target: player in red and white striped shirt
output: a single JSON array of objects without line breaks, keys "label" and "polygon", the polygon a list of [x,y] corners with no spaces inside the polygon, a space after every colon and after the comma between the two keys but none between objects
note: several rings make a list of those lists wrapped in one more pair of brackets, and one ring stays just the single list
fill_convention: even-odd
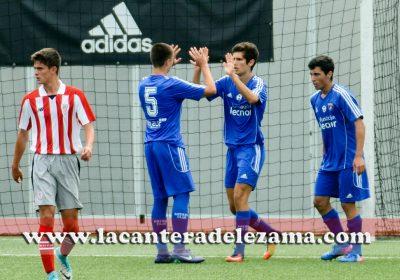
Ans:
[{"label": "player in red and white striped shirt", "polygon": [[[61,63],[61,57],[55,49],[46,48],[34,53],[31,57],[35,71],[35,75],[40,87],[23,97],[19,118],[19,130],[15,148],[12,170],[13,179],[17,182],[22,182],[23,176],[19,164],[29,138],[29,131],[31,131],[31,150],[35,153],[32,163],[32,183],[34,191],[35,203],[39,207],[40,219],[40,225],[39,232],[53,232],[55,209],[56,205],[61,214],[64,226],[63,232],[78,232],[78,210],[82,208],[79,198],[79,160],[76,155],[80,153],[82,160],[87,161],[92,157],[92,148],[94,140],[94,129],[92,124],[95,120],[95,116],[83,92],[77,88],[63,84],[58,76]],[[44,268],[48,275],[48,279],[59,279],[54,267],[54,248],[45,235],[40,241],[39,248]],[[61,265],[62,279],[72,279],[72,271],[67,257],[73,246],[71,238],[67,237],[56,251],[57,258]],[[80,130],[83,125],[85,133],[85,146],[82,146],[80,138]]]}]

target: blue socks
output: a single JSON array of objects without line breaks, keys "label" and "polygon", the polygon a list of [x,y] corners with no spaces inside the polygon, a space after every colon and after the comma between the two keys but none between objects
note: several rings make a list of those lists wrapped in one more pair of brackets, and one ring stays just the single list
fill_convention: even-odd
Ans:
[{"label": "blue socks", "polygon": [[258,232],[264,232],[268,234],[272,232],[278,232],[278,233],[280,232],[274,229],[268,224],[261,219],[260,219],[258,215],[253,209],[249,209],[250,215],[250,220],[249,225]]},{"label": "blue socks", "polygon": [[241,244],[237,243],[235,247],[234,254],[235,255],[240,254],[244,256],[245,245],[244,240],[244,235],[247,233],[250,222],[250,211],[237,211],[236,214],[236,229],[241,228],[242,232],[241,231],[242,242]]},{"label": "blue socks", "polygon": [[[189,193],[183,193],[174,196],[174,200],[172,212],[172,226],[174,232],[178,232],[182,235],[186,232],[188,227],[189,209],[189,201],[190,197]],[[158,234],[162,231],[167,229],[167,220],[166,215],[168,204],[168,197],[164,198],[154,198],[154,202],[152,212],[152,223],[153,231]],[[161,243],[160,236],[159,241],[156,246],[159,254],[161,255],[165,255],[169,253],[168,251],[167,244]],[[185,248],[183,243],[179,243],[174,245],[174,250],[182,250]]]},{"label": "blue socks", "polygon": [[154,198],[154,202],[152,212],[152,216],[151,220],[152,222],[153,232],[157,233],[159,237],[159,241],[156,245],[158,252],[158,254],[163,255],[167,255],[168,251],[167,244],[163,243],[161,243],[161,241],[159,233],[162,231],[167,229],[167,221],[166,214],[168,203],[168,198]]},{"label": "blue socks", "polygon": [[[186,193],[179,194],[174,196],[174,202],[172,212],[172,223],[173,231],[175,232],[179,232],[182,236],[186,231],[187,233],[189,214],[189,202],[190,196],[188,192]],[[180,243],[174,245],[174,251],[181,250],[185,248],[184,244]]]},{"label": "blue socks", "polygon": [[[362,232],[362,219],[360,215],[357,215],[357,216],[350,220],[347,220],[347,224],[349,233],[355,232],[354,233]],[[362,255],[361,246],[361,244],[353,244],[352,243],[353,247],[352,253]]]},{"label": "blue socks", "polygon": [[322,218],[324,222],[327,226],[330,231],[336,235],[339,233],[344,231],[337,211],[333,208],[328,212],[328,213],[323,216],[322,217]]}]

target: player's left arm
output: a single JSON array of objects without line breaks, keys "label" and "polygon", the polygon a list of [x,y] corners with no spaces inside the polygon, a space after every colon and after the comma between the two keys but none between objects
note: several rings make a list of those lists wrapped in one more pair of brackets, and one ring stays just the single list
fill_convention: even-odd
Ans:
[{"label": "player's left arm", "polygon": [[363,150],[365,139],[365,126],[363,121],[360,117],[353,123],[355,124],[356,144],[356,150],[355,157],[353,163],[353,171],[357,172],[358,176],[359,175],[365,171],[365,162],[363,156]]},{"label": "player's left arm", "polygon": [[89,161],[92,156],[92,152],[95,135],[94,130],[93,123],[96,119],[95,115],[92,109],[83,92],[77,90],[75,98],[77,107],[76,113],[79,120],[82,125],[83,125],[85,133],[85,145],[81,152],[81,159],[85,161]]},{"label": "player's left arm", "polygon": [[90,160],[92,156],[92,152],[95,135],[94,130],[94,128],[92,123],[87,123],[89,124],[84,125],[85,137],[85,145],[81,153],[81,159],[85,161],[89,161]]},{"label": "player's left arm", "polygon": [[236,87],[243,97],[251,104],[256,104],[260,103],[260,97],[256,94],[243,83],[240,79],[238,75],[234,72],[234,68],[233,57],[231,53],[227,53],[225,56],[226,62],[223,63],[223,64],[226,74],[230,76]]},{"label": "player's left arm", "polygon": [[360,108],[357,101],[353,95],[350,91],[344,88],[338,87],[338,104],[341,110],[344,115],[349,121],[354,123],[355,127],[356,149],[355,156],[353,162],[353,171],[359,175],[365,171],[365,162],[363,158],[363,150],[365,138],[365,127],[363,121],[363,116]]}]

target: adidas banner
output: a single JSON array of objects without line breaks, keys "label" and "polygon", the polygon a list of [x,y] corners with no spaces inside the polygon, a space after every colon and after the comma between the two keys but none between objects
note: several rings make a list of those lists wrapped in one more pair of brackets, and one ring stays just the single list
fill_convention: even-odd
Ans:
[{"label": "adidas banner", "polygon": [[184,62],[188,62],[187,50],[192,46],[207,46],[210,50],[210,62],[220,62],[224,55],[236,42],[247,41],[255,42],[260,52],[260,61],[273,61],[272,24],[272,0],[228,0],[214,1],[210,0],[174,1],[170,0],[128,1],[62,0],[58,1],[44,0],[40,1],[30,0],[8,0],[0,2],[0,65],[31,65],[30,54],[44,47],[53,47],[59,50],[63,59],[63,64],[74,65],[115,64],[150,64],[149,55],[152,44],[162,42],[179,45],[182,49],[181,56]]}]

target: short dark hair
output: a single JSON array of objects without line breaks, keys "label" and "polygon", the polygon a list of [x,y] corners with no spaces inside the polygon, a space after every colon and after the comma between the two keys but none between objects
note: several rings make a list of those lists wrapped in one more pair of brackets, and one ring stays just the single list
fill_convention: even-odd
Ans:
[{"label": "short dark hair", "polygon": [[231,51],[232,53],[237,52],[243,52],[244,54],[244,58],[246,59],[246,63],[247,63],[252,59],[256,60],[255,61],[254,65],[251,67],[251,71],[255,65],[257,61],[259,56],[259,52],[257,47],[254,43],[248,42],[242,42],[235,45],[234,45]]},{"label": "short dark hair", "polygon": [[164,65],[165,61],[171,58],[173,54],[171,47],[171,46],[165,43],[157,43],[152,46],[150,54],[150,58],[151,62],[154,67],[161,67]]},{"label": "short dark hair", "polygon": [[54,66],[57,67],[57,74],[59,73],[59,69],[61,65],[61,57],[59,53],[56,49],[52,48],[44,48],[40,50],[31,55],[31,60],[34,64],[37,60],[38,61],[50,68]]},{"label": "short dark hair", "polygon": [[[330,71],[334,72],[334,68],[335,68],[334,62],[332,58],[328,56],[324,55],[321,55],[314,58],[309,62],[308,67],[311,70],[315,69],[316,67],[320,67],[321,69],[325,74],[326,75]],[[332,81],[332,76],[331,79]]]}]

